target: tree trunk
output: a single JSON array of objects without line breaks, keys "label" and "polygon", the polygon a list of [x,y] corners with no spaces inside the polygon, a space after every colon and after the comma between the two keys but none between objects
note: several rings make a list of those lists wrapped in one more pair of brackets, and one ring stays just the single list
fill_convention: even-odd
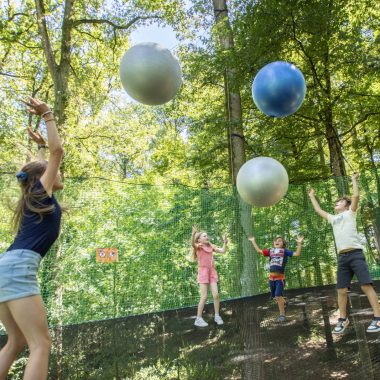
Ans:
[{"label": "tree trunk", "polygon": [[326,165],[325,157],[323,147],[322,139],[320,138],[317,139],[317,144],[319,155],[319,160],[322,167],[324,168]]},{"label": "tree trunk", "polygon": [[59,64],[57,63],[49,36],[45,16],[45,6],[43,0],[35,0],[38,26],[39,33],[44,51],[49,72],[53,81],[54,89],[54,108],[58,129],[61,133],[67,117],[66,115],[66,111],[68,103],[68,83],[71,58],[71,45],[72,23],[74,0],[66,0],[65,3],[62,27],[61,31],[62,35],[60,43],[61,49],[61,55]]},{"label": "tree trunk", "polygon": [[[330,156],[330,169],[332,174],[336,177],[343,177],[347,175],[345,167],[344,158],[342,151],[341,143],[337,132],[334,126],[332,108],[328,105],[326,105],[327,109],[325,111],[325,130],[328,143],[329,150]],[[339,192],[344,189],[346,194],[348,191],[348,189],[342,188],[339,185],[338,188]]]},{"label": "tree trunk", "polygon": [[[240,92],[235,69],[226,63],[224,74],[225,102],[225,109],[228,128],[228,136],[231,148],[231,155],[230,159],[231,165],[231,182],[236,185],[236,178],[239,170],[246,160],[244,142],[244,135],[242,123],[242,110]],[[223,50],[234,51],[234,43],[232,31],[228,15],[228,10],[226,0],[213,0],[213,4],[216,27],[220,45]]]},{"label": "tree trunk", "polygon": [[[323,56],[323,64],[324,68],[323,77],[325,84],[324,92],[325,98],[324,113],[323,117],[325,126],[325,133],[328,143],[330,158],[330,169],[332,174],[335,178],[340,177],[346,177],[346,172],[344,158],[342,150],[342,146],[337,128],[334,124],[333,109],[333,100],[331,81],[330,58],[330,52],[329,43],[331,35],[330,29],[328,24],[326,32],[326,39],[325,50]],[[339,195],[348,194],[347,184],[336,180],[336,183]],[[329,15],[329,20],[332,20],[332,11],[333,3],[331,0],[328,7]]]},{"label": "tree trunk", "polygon": [[[245,155],[244,134],[242,123],[242,109],[239,85],[235,69],[226,61],[224,73],[225,105],[225,113],[228,137],[230,177],[233,185],[236,185],[237,174],[244,163],[246,159]],[[241,291],[243,296],[257,293],[258,289],[257,280],[257,258],[247,237],[252,234],[252,216],[251,218],[252,207],[243,202],[238,194],[236,194],[239,205],[237,218],[236,220],[239,225],[239,235],[238,254],[243,257],[242,270],[240,275]],[[228,16],[228,11],[226,0],[212,0],[213,5],[215,20],[217,34],[221,48],[226,51],[234,51],[234,44],[232,30]]]},{"label": "tree trunk", "polygon": [[[72,22],[74,0],[65,0],[63,20],[62,24],[61,51],[60,63],[58,65],[56,60],[49,36],[45,16],[45,5],[43,0],[35,0],[39,34],[41,39],[48,67],[54,86],[54,112],[59,132],[62,137],[67,116],[66,112],[68,103],[68,85],[71,57],[71,44]],[[57,380],[62,379],[63,369],[63,365],[62,361],[63,355],[63,341],[62,328],[58,327],[56,330],[57,368]],[[63,305],[63,298],[64,290],[62,285],[58,285],[55,290],[56,306],[59,311],[57,323],[60,327],[63,323],[61,313]],[[55,257],[49,270],[54,271],[59,270],[61,253],[61,247],[59,244],[55,252]],[[64,165],[62,162],[61,168],[62,178],[64,175]]]}]

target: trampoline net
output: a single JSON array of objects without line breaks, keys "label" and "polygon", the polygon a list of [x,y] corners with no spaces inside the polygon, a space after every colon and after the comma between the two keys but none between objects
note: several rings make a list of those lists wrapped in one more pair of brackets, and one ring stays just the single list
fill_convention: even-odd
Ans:
[{"label": "trampoline net", "polygon": [[[331,227],[313,211],[307,193],[308,186],[314,187],[322,208],[330,213],[337,196],[349,192],[351,185],[348,178],[335,178],[321,182],[290,186],[286,197],[273,208],[252,208],[240,200],[235,188],[201,189],[179,186],[152,186],[95,178],[68,178],[58,200],[70,210],[64,215],[61,236],[41,263],[40,284],[54,338],[50,374],[51,379],[263,379],[285,373],[294,378],[336,378],[353,379],[375,375],[379,369],[379,337],[366,336],[364,330],[371,317],[368,305],[355,309],[352,331],[334,343],[329,320],[337,319],[334,289],[336,261],[336,252]],[[227,254],[215,255],[225,326],[220,329],[193,330],[195,307],[198,302],[197,265],[189,260],[192,224],[208,232],[211,242],[222,246],[222,235],[227,232],[230,242]],[[288,322],[280,326],[276,324],[277,306],[269,301],[267,293],[268,259],[257,255],[247,237],[253,234],[261,248],[269,248],[276,234],[284,235],[290,249],[296,248],[296,234],[305,235],[301,257],[290,258],[286,267],[287,293],[289,297]],[[360,177],[361,196],[357,222],[372,277],[379,280],[380,181],[378,171],[364,172]],[[11,212],[6,204],[17,198],[18,190],[14,176],[2,174],[0,178],[0,190],[5,195],[0,214],[0,249],[5,252],[13,237],[10,227]],[[26,358],[22,356],[12,369],[13,379],[21,378]],[[117,249],[118,259],[108,251],[98,250],[105,248]],[[206,311],[211,312],[213,306],[208,304]],[[355,296],[359,302],[366,302],[361,297]],[[106,256],[108,262],[98,262]],[[0,346],[7,340],[2,336]],[[0,335],[5,333],[0,324]]]},{"label": "trampoline net", "polygon": [[[63,325],[185,307],[197,304],[199,299],[197,280],[197,264],[190,261],[190,241],[192,224],[208,232],[211,241],[220,247],[223,243],[222,236],[226,231],[229,238],[228,253],[214,255],[219,276],[220,296],[222,300],[267,293],[268,258],[257,255],[247,237],[253,233],[261,249],[271,247],[275,234],[283,235],[288,242],[289,249],[295,249],[297,233],[305,236],[301,257],[289,258],[286,269],[287,289],[335,284],[336,251],[330,225],[314,212],[307,194],[308,186],[314,187],[322,208],[330,212],[338,193],[347,193],[352,186],[347,178],[336,178],[329,181],[304,185],[290,185],[286,198],[273,207],[252,209],[240,200],[234,188],[198,189],[180,186],[157,186],[137,185],[95,178],[91,179],[65,179],[65,188],[60,195],[60,201],[70,210],[64,216],[60,238],[41,263],[40,284],[43,297],[47,306],[51,325]],[[371,273],[374,278],[380,278],[379,253],[378,249],[380,224],[379,172],[365,172],[360,177],[361,197],[357,220]],[[0,190],[5,197],[0,214],[0,251],[5,251],[14,237],[10,229],[11,212],[6,205],[19,193],[13,175],[1,175]],[[95,251],[100,248],[117,248],[118,261],[103,263],[97,261]]]}]

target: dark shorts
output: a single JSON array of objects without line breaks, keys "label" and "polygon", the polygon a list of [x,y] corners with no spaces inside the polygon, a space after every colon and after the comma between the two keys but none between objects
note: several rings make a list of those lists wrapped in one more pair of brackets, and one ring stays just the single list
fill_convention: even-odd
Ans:
[{"label": "dark shorts", "polygon": [[337,289],[350,288],[350,284],[355,274],[358,280],[361,285],[368,284],[372,284],[372,280],[370,276],[368,266],[366,262],[365,257],[362,250],[358,249],[359,250],[353,250],[346,253],[341,253],[338,257],[337,280]]},{"label": "dark shorts", "polygon": [[269,280],[269,284],[271,293],[271,297],[274,298],[279,297],[283,297],[284,290],[285,286],[285,280]]}]

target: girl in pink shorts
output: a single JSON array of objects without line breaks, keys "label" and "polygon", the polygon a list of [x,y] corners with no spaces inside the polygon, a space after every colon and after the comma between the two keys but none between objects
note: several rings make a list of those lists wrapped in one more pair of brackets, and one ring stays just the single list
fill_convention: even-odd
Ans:
[{"label": "girl in pink shorts", "polygon": [[200,289],[200,301],[198,305],[197,316],[194,325],[200,327],[205,327],[209,325],[202,317],[204,306],[207,300],[208,288],[210,286],[212,293],[214,302],[215,316],[214,320],[218,325],[222,325],[223,321],[219,314],[219,310],[220,304],[217,284],[218,280],[218,276],[214,265],[213,252],[222,253],[226,252],[228,241],[226,235],[224,237],[224,243],[222,248],[216,246],[210,243],[206,232],[202,231],[198,231],[193,227],[192,240],[192,245],[193,249],[192,251],[193,261],[198,260],[198,281]]}]

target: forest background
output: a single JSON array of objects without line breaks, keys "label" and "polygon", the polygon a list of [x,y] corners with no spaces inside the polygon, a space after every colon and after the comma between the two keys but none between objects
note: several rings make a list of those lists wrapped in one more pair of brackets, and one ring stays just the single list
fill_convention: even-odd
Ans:
[{"label": "forest background", "polygon": [[[14,175],[23,163],[37,155],[36,145],[27,137],[26,127],[45,129],[38,119],[29,117],[19,102],[20,97],[35,96],[49,103],[53,108],[66,151],[62,169],[65,185],[59,199],[70,208],[64,218],[61,236],[43,263],[40,280],[51,324],[65,324],[193,305],[197,302],[196,266],[188,260],[191,227],[195,224],[209,232],[214,243],[221,244],[224,231],[228,233],[230,241],[229,253],[217,259],[222,299],[267,292],[267,261],[254,254],[247,237],[254,233],[261,246],[270,245],[274,234],[284,234],[292,247],[297,233],[305,234],[303,256],[289,264],[287,276],[290,288],[335,283],[336,252],[330,228],[314,214],[307,197],[307,187],[314,186],[322,206],[331,213],[335,196],[350,192],[350,174],[360,170],[361,203],[359,225],[373,277],[379,278],[380,182],[379,174],[380,128],[380,3],[374,0],[260,0],[167,1],[75,0],[2,0],[0,7],[0,185],[2,197],[0,217],[0,249],[5,251],[12,240],[8,203],[17,197],[17,186]],[[130,35],[141,27],[150,25],[171,26],[179,43],[171,50],[179,59],[183,72],[184,84],[175,99],[161,107],[142,106],[127,97],[119,80],[119,60],[131,45]],[[292,62],[303,72],[307,83],[305,103],[295,115],[281,119],[268,118],[256,108],[251,97],[251,80],[262,66],[277,59]],[[287,196],[278,205],[264,209],[254,209],[240,201],[234,186],[238,170],[245,161],[256,156],[270,156],[280,161],[289,172],[290,186]],[[119,263],[101,264],[95,262],[95,248],[118,247],[120,255]]]}]

